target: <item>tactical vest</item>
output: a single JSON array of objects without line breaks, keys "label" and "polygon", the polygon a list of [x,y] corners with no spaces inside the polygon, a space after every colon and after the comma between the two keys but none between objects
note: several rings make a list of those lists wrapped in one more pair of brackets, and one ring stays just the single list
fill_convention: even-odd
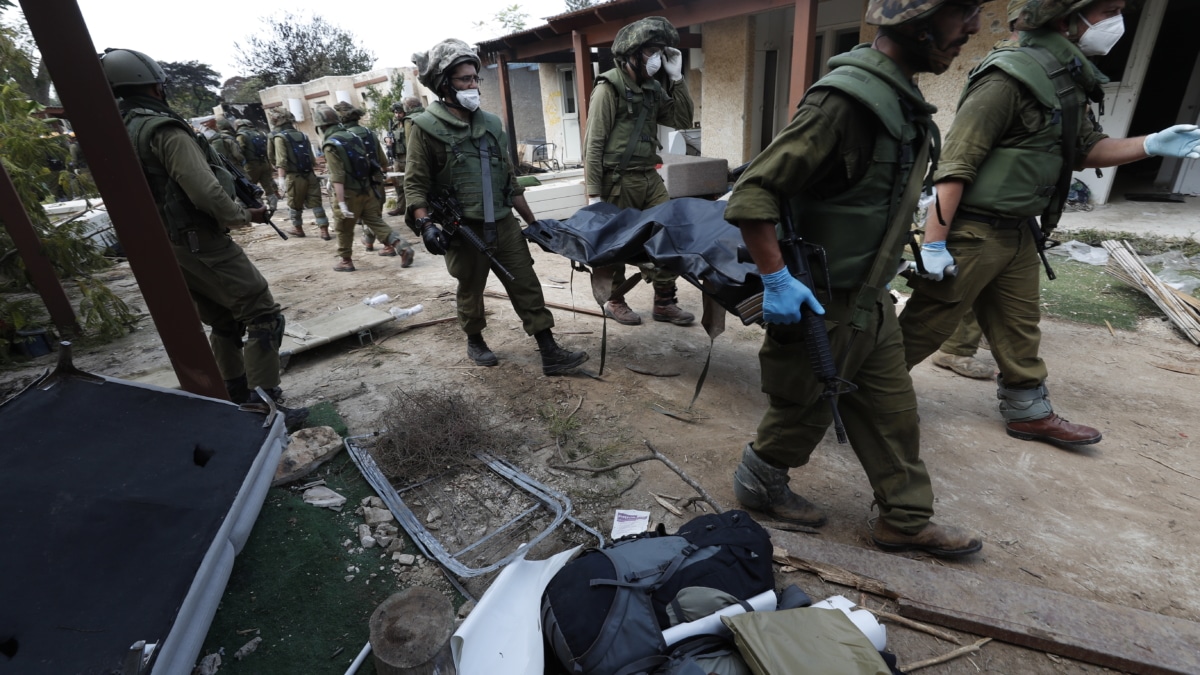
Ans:
[{"label": "tactical vest", "polygon": [[[1063,163],[1062,143],[1061,102],[1054,86],[1041,65],[1027,52],[1037,46],[994,50],[969,74],[964,94],[974,82],[992,68],[997,68],[1023,84],[1042,107],[1042,125],[1036,132],[1017,141],[1016,145],[993,148],[980,166],[973,182],[965,188],[960,208],[1003,216],[1040,216],[1050,203]],[[1069,95],[1079,97],[1080,125],[1086,105],[1083,89],[1076,87]]]},{"label": "tactical vest", "polygon": [[[857,289],[865,283],[888,228],[894,191],[909,179],[920,143],[929,143],[929,136],[922,131],[922,124],[932,124],[927,114],[916,118],[891,85],[866,70],[853,65],[840,65],[812,86],[812,90],[832,88],[854,98],[877,115],[880,121],[869,168],[858,182],[842,193],[819,201],[801,193],[790,202],[793,221],[806,240],[824,247],[829,251],[828,262],[831,287],[838,290]],[[893,269],[899,264],[901,251],[897,250]]]},{"label": "tactical vest", "polygon": [[367,160],[373,172],[383,173],[383,168],[379,165],[378,158],[381,152],[379,142],[373,131],[366,127],[361,125],[345,126],[346,131],[352,134],[361,141],[366,151]]},{"label": "tactical vest", "polygon": [[401,156],[406,154],[407,130],[409,119],[406,115],[405,119],[398,123],[393,119],[389,126],[389,131],[391,132],[393,140],[393,156]]},{"label": "tactical vest", "polygon": [[225,132],[219,132],[211,144],[218,153],[236,163],[235,158],[239,149],[235,137]]},{"label": "tactical vest", "polygon": [[372,174],[371,162],[368,161],[364,145],[357,136],[345,129],[338,129],[327,136],[324,141],[324,147],[333,150],[341,161],[345,171],[344,180],[344,188],[364,193],[369,188]]},{"label": "tactical vest", "polygon": [[285,141],[287,150],[286,171],[290,173],[307,173],[313,171],[313,157],[312,146],[306,134],[294,128],[272,132],[271,139],[282,137]]},{"label": "tactical vest", "polygon": [[229,197],[234,198],[233,179],[205,138],[197,134],[185,123],[167,114],[144,108],[134,108],[125,112],[124,119],[131,141],[137,153],[161,217],[168,230],[169,237],[173,243],[184,244],[187,231],[206,230],[212,233],[219,233],[224,230],[214,218],[196,207],[178,182],[172,178],[166,168],[152,151],[152,140],[159,129],[172,125],[184,130],[193,136],[205,156],[210,168]]},{"label": "tactical vest", "polygon": [[442,164],[435,170],[434,181],[437,186],[453,188],[467,219],[484,220],[482,180],[482,167],[478,140],[486,133],[488,137],[488,154],[491,171],[491,187],[494,216],[498,221],[511,213],[512,197],[510,185],[510,172],[503,158],[504,149],[501,145],[502,127],[498,116],[478,110],[483,120],[483,127],[478,137],[473,136],[474,124],[463,123],[462,127],[452,126],[431,112],[427,111],[414,117],[412,122],[429,135],[445,144],[445,157],[439,152],[437,160]]},{"label": "tactical vest", "polygon": [[[596,87],[603,83],[612,87],[620,101],[615,122],[605,142],[602,164],[606,170],[618,169],[629,143],[636,143],[626,168],[643,169],[652,169],[661,161],[657,153],[661,147],[657,137],[657,120],[660,101],[666,96],[657,82],[652,79],[641,85],[641,90],[635,91],[626,83],[626,74],[615,68],[597,76]],[[636,121],[645,107],[645,118],[637,139],[633,138],[637,126]]]},{"label": "tactical vest", "polygon": [[266,160],[268,156],[268,140],[266,136],[257,130],[238,131],[237,135],[243,142],[244,156],[247,163]]}]

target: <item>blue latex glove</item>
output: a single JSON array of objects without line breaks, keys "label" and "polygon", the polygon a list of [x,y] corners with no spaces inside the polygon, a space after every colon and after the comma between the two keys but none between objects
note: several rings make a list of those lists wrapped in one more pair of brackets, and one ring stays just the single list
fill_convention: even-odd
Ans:
[{"label": "blue latex glove", "polygon": [[945,241],[925,243],[921,248],[921,258],[926,271],[922,276],[928,279],[939,281],[944,278],[946,268],[954,264],[954,258],[947,252]]},{"label": "blue latex glove", "polygon": [[810,289],[792,276],[786,267],[778,271],[760,276],[764,285],[763,308],[763,322],[775,324],[795,324],[801,322],[801,309],[805,304],[812,311],[819,315],[824,314],[824,310]]},{"label": "blue latex glove", "polygon": [[1149,135],[1144,142],[1144,149],[1148,155],[1179,158],[1200,159],[1200,129],[1196,125],[1186,124],[1179,124]]}]

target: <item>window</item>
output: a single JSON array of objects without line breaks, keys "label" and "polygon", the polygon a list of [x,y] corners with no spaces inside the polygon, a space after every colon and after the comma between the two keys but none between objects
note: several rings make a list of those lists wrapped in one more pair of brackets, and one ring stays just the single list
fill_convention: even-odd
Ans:
[{"label": "window", "polygon": [[574,79],[574,69],[565,69],[562,71],[563,91],[563,114],[568,115],[573,115],[577,113],[577,94]]}]

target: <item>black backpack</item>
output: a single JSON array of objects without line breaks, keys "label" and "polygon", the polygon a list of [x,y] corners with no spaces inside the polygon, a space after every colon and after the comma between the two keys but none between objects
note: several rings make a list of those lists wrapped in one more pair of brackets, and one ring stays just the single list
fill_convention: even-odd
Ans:
[{"label": "black backpack", "polygon": [[658,531],[621,539],[601,549],[589,549],[561,569],[549,583],[542,597],[542,629],[548,653],[572,675],[629,675],[650,671],[666,663],[667,648],[661,632],[671,625],[666,610],[683,587],[717,588],[743,601],[774,588],[771,542],[768,533],[745,512],[735,510],[693,519],[681,527],[675,535],[667,535],[660,524]]}]

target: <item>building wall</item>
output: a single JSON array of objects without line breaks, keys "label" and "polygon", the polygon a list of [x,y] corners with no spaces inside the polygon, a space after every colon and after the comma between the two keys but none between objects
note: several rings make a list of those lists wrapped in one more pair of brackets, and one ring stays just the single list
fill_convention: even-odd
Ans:
[{"label": "building wall", "polygon": [[[544,139],[546,129],[542,103],[542,83],[540,70],[554,70],[552,65],[540,69],[538,64],[509,64],[509,83],[514,120],[515,131],[507,130],[518,144],[530,139]],[[500,105],[499,78],[497,69],[495,65],[485,68],[483,75],[484,81],[480,86],[483,109],[503,116]]]},{"label": "building wall", "polygon": [[734,167],[750,159],[750,125],[748,116],[757,106],[752,99],[754,75],[754,20],[750,15],[703,24],[703,85],[699,94],[704,102],[699,114],[702,131],[702,156],[724,158]]},{"label": "building wall", "polygon": [[381,68],[349,76],[329,76],[296,85],[279,85],[259,91],[259,98],[265,110],[281,106],[287,107],[297,118],[296,128],[308,134],[316,147],[318,138],[313,123],[313,111],[321,102],[331,107],[344,100],[371,113],[371,107],[362,96],[370,85],[381,91],[388,91],[399,77],[404,77],[403,90],[407,96],[413,93],[416,80],[416,73],[411,68]]}]

